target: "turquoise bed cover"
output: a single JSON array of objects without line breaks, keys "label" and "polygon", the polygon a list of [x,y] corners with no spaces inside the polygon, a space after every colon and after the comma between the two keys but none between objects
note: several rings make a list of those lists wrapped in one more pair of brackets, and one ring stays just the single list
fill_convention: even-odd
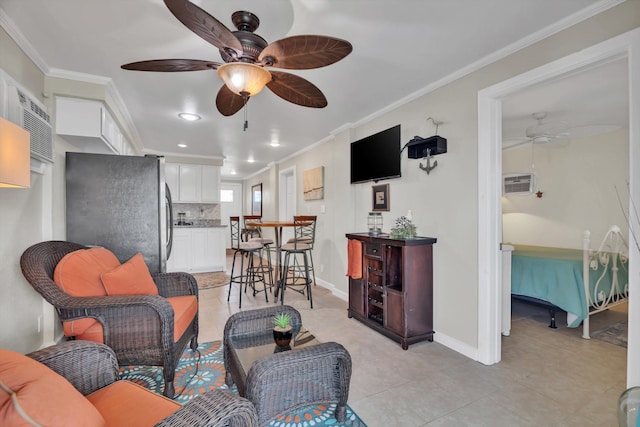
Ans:
[{"label": "turquoise bed cover", "polygon": [[[549,302],[567,312],[575,314],[576,318],[567,326],[576,328],[588,315],[583,284],[583,251],[579,250],[533,246],[513,245],[515,249],[512,254],[512,270],[511,293],[535,298]],[[591,294],[604,268],[599,262],[597,270],[590,268],[589,272],[590,290]],[[628,281],[628,273],[625,265],[621,267],[618,261],[618,282],[623,290]],[[613,273],[609,267],[604,279],[598,288],[608,293],[611,287]]]}]

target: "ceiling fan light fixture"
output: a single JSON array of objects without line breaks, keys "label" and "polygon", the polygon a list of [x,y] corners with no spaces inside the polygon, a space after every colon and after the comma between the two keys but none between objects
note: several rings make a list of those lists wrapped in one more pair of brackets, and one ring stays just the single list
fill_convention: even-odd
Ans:
[{"label": "ceiling fan light fixture", "polygon": [[234,93],[240,96],[247,94],[249,97],[255,95],[261,91],[267,83],[271,81],[272,77],[270,72],[262,67],[257,65],[245,62],[233,62],[221,65],[217,71],[218,74],[228,88]]}]

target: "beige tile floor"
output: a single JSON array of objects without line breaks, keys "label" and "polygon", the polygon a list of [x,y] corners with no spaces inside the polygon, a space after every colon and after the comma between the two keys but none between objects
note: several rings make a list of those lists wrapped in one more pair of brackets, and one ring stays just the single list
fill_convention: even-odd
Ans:
[{"label": "beige tile floor", "polygon": [[[515,303],[511,335],[503,338],[502,362],[491,366],[482,365],[436,342],[414,344],[404,352],[397,343],[347,317],[347,304],[319,285],[313,288],[314,309],[310,309],[308,301],[300,294],[287,292],[285,302],[299,310],[306,325],[323,341],[338,341],[348,349],[354,362],[348,403],[369,427],[394,426],[616,426],[616,407],[618,397],[625,388],[626,349],[597,340],[580,339],[580,331],[561,327],[555,330],[548,328],[546,310]],[[222,339],[225,320],[238,310],[238,289],[234,286],[229,304],[226,286],[200,291],[200,342]],[[592,322],[592,330],[597,330],[599,325],[625,318],[626,311],[600,313]],[[254,297],[247,293],[243,298],[243,311],[274,303],[271,294],[269,303],[265,302],[263,293]],[[559,327],[564,320],[559,315]]]}]

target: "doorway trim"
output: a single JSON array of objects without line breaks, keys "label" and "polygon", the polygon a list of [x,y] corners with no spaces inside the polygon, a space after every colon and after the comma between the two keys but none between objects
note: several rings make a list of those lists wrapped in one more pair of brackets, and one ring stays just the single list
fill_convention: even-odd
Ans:
[{"label": "doorway trim", "polygon": [[[629,111],[629,183],[631,196],[637,206],[640,200],[640,124],[640,28],[633,30],[484,89],[478,92],[478,360],[484,364],[490,365],[501,361],[501,314],[502,264],[500,247],[502,230],[501,200],[502,140],[502,99],[511,94],[551,79],[558,78],[586,67],[610,60],[626,58],[628,63]],[[640,252],[631,234],[636,229],[635,235],[639,237],[640,225],[637,218],[629,226],[629,336],[640,336]],[[629,341],[627,352],[627,386],[640,385],[640,368],[634,363],[640,356],[640,339]]]},{"label": "doorway trim", "polygon": [[[295,207],[297,203],[296,196],[296,179],[295,181],[296,172],[296,168],[297,167],[293,166],[279,171],[279,206],[279,214],[278,216],[280,220],[284,220],[288,219],[286,209],[287,204],[292,202]],[[293,200],[287,200],[288,195],[287,186],[287,177],[291,177],[295,178],[291,181],[293,182]]]}]

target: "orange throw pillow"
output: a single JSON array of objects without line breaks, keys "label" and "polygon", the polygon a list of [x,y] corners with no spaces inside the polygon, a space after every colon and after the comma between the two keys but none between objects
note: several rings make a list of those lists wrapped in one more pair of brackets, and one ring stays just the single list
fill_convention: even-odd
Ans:
[{"label": "orange throw pillow", "polygon": [[80,297],[99,296],[103,296],[107,295],[101,281],[100,277],[101,273],[112,270],[121,264],[112,252],[105,248],[99,247],[94,248],[77,250],[64,256],[57,265],[54,271],[54,282],[65,292],[70,295]]},{"label": "orange throw pillow", "polygon": [[138,253],[130,259],[116,268],[110,271],[101,274],[102,283],[107,294],[111,296],[118,295],[158,295],[157,287],[152,277],[141,253]]},{"label": "orange throw pillow", "polygon": [[[25,414],[40,425],[54,427],[82,427],[105,426],[105,421],[96,408],[77,390],[63,377],[44,365],[24,355],[8,350],[0,350],[0,381],[16,394],[18,404]],[[4,426],[31,426],[23,417],[16,408],[15,403],[8,394],[0,389],[0,424]]]}]

